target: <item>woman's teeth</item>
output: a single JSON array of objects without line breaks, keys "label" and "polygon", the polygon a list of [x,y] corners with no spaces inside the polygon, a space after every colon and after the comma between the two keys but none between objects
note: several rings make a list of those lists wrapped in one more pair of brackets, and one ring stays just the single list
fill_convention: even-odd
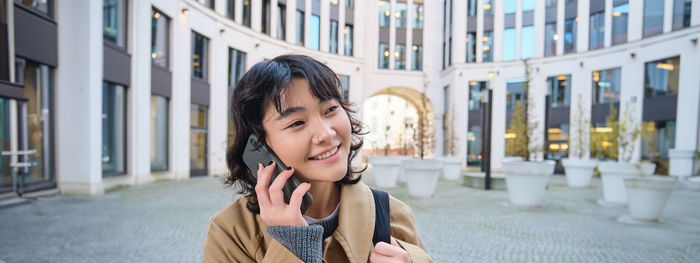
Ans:
[{"label": "woman's teeth", "polygon": [[325,153],[314,157],[311,159],[316,160],[322,160],[328,158],[333,155],[337,152],[339,147],[336,147],[334,148],[328,152]]}]

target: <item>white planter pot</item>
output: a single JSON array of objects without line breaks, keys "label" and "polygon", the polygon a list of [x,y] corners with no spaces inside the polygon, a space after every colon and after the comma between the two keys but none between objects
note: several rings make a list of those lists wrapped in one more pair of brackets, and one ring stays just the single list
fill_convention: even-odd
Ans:
[{"label": "white planter pot", "polygon": [[440,173],[442,169],[442,163],[440,160],[432,159],[412,159],[408,160],[403,160],[402,165],[404,169],[406,177],[409,196],[422,198],[432,196],[435,191]]},{"label": "white planter pot", "polygon": [[597,164],[597,160],[593,160],[571,159],[566,158],[561,161],[564,167],[568,186],[575,188],[581,188],[588,187],[593,174],[595,168]]},{"label": "white planter pot", "polygon": [[654,175],[655,170],[656,166],[654,163],[644,162],[637,164],[639,165],[638,170],[640,170],[643,176],[649,176]]},{"label": "white planter pot", "polygon": [[[398,182],[402,182],[405,183],[406,181],[405,170],[403,166],[404,165],[399,165],[399,170],[397,180]],[[404,160],[414,159],[416,157],[408,156],[396,156],[399,160],[399,162],[402,162]]]},{"label": "white planter pot", "polygon": [[644,177],[629,178],[623,179],[627,188],[628,196],[630,216],[636,220],[656,222],[659,221],[670,194],[676,186],[678,180],[674,177],[660,176],[642,176]]},{"label": "white planter pot", "polygon": [[627,204],[627,191],[624,182],[625,178],[639,177],[641,173],[636,164],[619,162],[606,161],[598,163],[598,168],[601,174],[603,190],[603,201],[608,204],[617,205],[623,205]]},{"label": "white planter pot", "polygon": [[545,196],[547,184],[554,170],[555,162],[550,160],[540,162],[520,161],[511,161],[502,163],[502,168],[505,173],[507,189],[511,204],[518,206],[530,207],[539,206],[542,204]]},{"label": "white planter pot", "polygon": [[461,174],[462,163],[460,157],[446,156],[439,159],[443,162],[442,177],[447,180],[457,180],[461,178]]},{"label": "white planter pot", "polygon": [[395,187],[399,170],[401,164],[400,160],[394,156],[373,156],[369,158],[373,168],[373,174],[375,181],[375,186],[382,188],[391,188]]}]

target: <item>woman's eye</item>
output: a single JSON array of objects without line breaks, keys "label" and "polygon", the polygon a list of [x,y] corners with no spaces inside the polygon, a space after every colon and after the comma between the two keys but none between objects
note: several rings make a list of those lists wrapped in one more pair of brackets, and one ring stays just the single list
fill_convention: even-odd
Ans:
[{"label": "woman's eye", "polygon": [[291,128],[302,125],[305,123],[302,121],[297,121],[293,123],[286,128]]},{"label": "woman's eye", "polygon": [[326,112],[326,113],[330,113],[335,111],[338,107],[339,106],[331,106]]}]

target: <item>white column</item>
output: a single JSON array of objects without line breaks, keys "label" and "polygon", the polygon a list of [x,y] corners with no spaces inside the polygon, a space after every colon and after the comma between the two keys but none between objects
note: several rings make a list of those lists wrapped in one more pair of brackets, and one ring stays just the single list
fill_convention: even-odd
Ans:
[{"label": "white column", "polygon": [[[369,1],[355,1],[354,11],[353,38],[353,57],[361,57],[365,56],[365,40],[366,32],[371,32],[375,37],[379,35],[376,30],[369,30],[369,28],[379,28],[377,27],[369,27],[366,20],[370,20],[374,23],[378,23],[377,14],[377,4]],[[367,14],[363,14],[360,10],[370,10]],[[373,45],[375,48],[379,46],[376,40]],[[341,11],[342,16],[345,20],[344,13],[344,7]],[[343,1],[339,1],[340,5],[344,5]],[[376,62],[377,57],[373,58]],[[343,28],[344,30],[344,23]]]},{"label": "white column", "polygon": [[[522,0],[517,0],[517,6],[515,16],[515,27],[516,35],[515,56],[515,60],[520,60],[521,56],[521,52],[522,28],[523,23],[522,22],[522,16],[523,18],[522,11]],[[503,50],[498,50],[498,53],[503,54]],[[503,40],[499,40],[500,43]]]},{"label": "white column", "polygon": [[306,48],[310,48],[310,24],[312,9],[312,1],[310,0],[296,0],[299,1],[305,1],[304,22],[304,45]]},{"label": "white column", "polygon": [[[338,1],[338,54],[340,55],[344,55],[345,43],[345,33],[344,35],[345,27],[345,5],[344,1]],[[368,10],[367,12],[371,14],[375,14],[376,14],[376,10],[372,13],[372,12]],[[365,30],[368,31],[374,32],[373,30]]]},{"label": "white column", "polygon": [[[413,47],[412,37],[413,21],[413,0],[407,0],[406,27],[406,42],[405,44],[406,48],[406,52],[405,56],[406,60],[405,64],[406,66],[406,70],[410,71],[412,69]],[[453,60],[454,63],[454,57]],[[453,50],[454,52],[454,47]]]},{"label": "white column", "polygon": [[[579,118],[579,105],[581,105],[584,113],[584,117],[590,121],[591,107],[591,100],[592,74],[592,70],[584,65],[584,67],[577,66],[571,73],[571,91],[570,116],[569,143],[571,152],[573,150],[571,146],[581,135],[577,133],[578,127],[577,118]],[[583,159],[589,159],[589,135],[590,125],[586,125],[582,129],[584,139],[584,143],[582,146],[584,152]]]},{"label": "white column", "polygon": [[673,8],[673,0],[664,0],[664,8],[663,29],[663,33],[667,33],[672,31]]},{"label": "white column", "polygon": [[545,34],[545,24],[546,8],[544,0],[536,0],[536,5],[534,11],[535,40],[534,45],[535,50],[534,51],[534,58],[540,58],[544,56]]},{"label": "white column", "polygon": [[258,32],[262,32],[262,1],[250,1],[251,7],[251,29],[254,31]]},{"label": "white column", "polygon": [[565,22],[565,0],[557,0],[557,18],[556,31],[558,36],[558,40],[556,40],[556,55],[564,55],[564,44]]},{"label": "white column", "polygon": [[610,47],[612,42],[612,23],[613,15],[612,17],[613,0],[605,0],[604,21],[604,47]]},{"label": "white column", "polygon": [[[243,20],[243,1],[246,1],[244,0],[234,0],[235,8],[234,12],[235,12],[234,17],[235,19],[233,20],[237,23],[242,24]],[[295,0],[290,0],[293,1]]]},{"label": "white column", "polygon": [[277,29],[278,19],[280,18],[278,12],[278,1],[276,0],[271,0],[270,7],[270,34],[271,38],[276,39],[278,34]]},{"label": "white column", "polygon": [[[480,63],[483,62],[483,42],[482,40],[484,35],[483,30],[484,32],[484,12],[483,8],[484,6],[483,1],[477,1],[477,19],[476,17],[477,22],[476,29],[476,62]],[[493,45],[491,48],[493,49]]]},{"label": "white column", "polygon": [[[455,0],[453,4],[452,16],[454,21],[453,22],[452,39],[453,37],[452,50],[452,60],[453,64],[460,64],[465,63],[466,59],[466,44],[464,40],[466,39],[467,23],[467,18],[466,14],[467,6],[465,1]],[[413,16],[408,16],[411,18]]]},{"label": "white column", "polygon": [[[502,0],[497,0],[499,1],[495,1],[495,6],[492,6],[494,13],[494,20],[492,40],[492,47],[491,45],[493,61],[502,61],[503,47],[504,16],[504,6]],[[482,37],[477,37],[477,39],[471,41],[477,41],[477,43],[482,43]],[[484,0],[478,1],[480,2]]]},{"label": "white column", "polygon": [[491,163],[492,171],[501,171],[501,162],[505,154],[505,141],[504,136],[506,129],[506,106],[505,108],[506,100],[506,79],[500,76],[495,76],[489,80],[489,86],[493,91],[492,113],[491,122],[492,127],[491,136]]},{"label": "white column", "polygon": [[698,58],[699,54],[697,46],[692,44],[688,41],[685,47],[679,47],[687,52],[681,54],[679,81],[679,89],[676,121],[675,148],[669,151],[670,163],[670,169],[669,174],[672,176],[685,177],[693,175],[693,171],[694,153],[698,144],[698,116],[700,116],[700,108],[698,105],[700,101],[700,77],[698,73],[700,70],[700,65],[697,59],[687,59],[690,58]]},{"label": "white column", "polygon": [[627,42],[632,42],[638,40],[642,38],[643,22],[643,14],[644,6],[643,1],[629,1],[628,29]]},{"label": "white column", "polygon": [[210,68],[218,68],[223,70],[214,70],[210,71],[210,98],[208,128],[208,157],[207,159],[208,175],[227,175],[226,162],[226,158],[228,118],[227,102],[228,94],[227,79],[228,51],[228,47],[221,37],[212,37],[210,44],[209,64]]},{"label": "white column", "polygon": [[[327,52],[329,51],[330,29],[330,3],[327,1],[321,1],[320,19],[320,30],[319,35],[320,39],[319,44],[320,45],[319,50]],[[340,25],[338,29],[338,34],[340,34],[340,29]],[[339,3],[340,5],[340,0]]]},{"label": "white column", "polygon": [[151,20],[151,7],[149,3],[145,1],[134,1],[132,4],[132,16],[133,25],[129,45],[136,48],[132,48],[131,87],[127,90],[131,95],[131,99],[128,104],[129,116],[127,124],[129,131],[127,137],[129,142],[127,158],[130,165],[130,169],[129,173],[135,177],[135,183],[140,184],[150,182],[150,106],[151,84],[151,63],[150,54],[151,30],[150,26]]},{"label": "white column", "polygon": [[169,164],[170,169],[177,179],[186,179],[190,177],[190,124],[191,102],[191,58],[192,54],[191,45],[191,29],[188,24],[188,15],[185,15],[180,12],[171,22],[172,30],[174,36],[170,39],[180,39],[183,41],[172,41],[171,44],[172,52],[171,52],[173,76],[172,91],[170,102],[170,124],[169,130],[171,138],[169,144],[169,153],[170,157]]},{"label": "white column", "polygon": [[691,26],[699,25],[700,23],[700,0],[692,0],[691,7]]},{"label": "white column", "polygon": [[[634,117],[634,122],[628,120],[629,124],[627,127],[631,129],[635,127],[640,128],[641,126],[642,111],[644,91],[639,87],[643,87],[644,83],[644,79],[638,76],[644,76],[645,69],[644,66],[644,62],[637,59],[627,58],[628,62],[623,64],[621,72],[621,84],[619,117],[621,121],[625,114],[626,108],[629,104],[630,115]],[[641,146],[641,141],[639,138],[635,143],[635,152],[632,156],[632,161],[640,160]],[[618,149],[619,154],[623,152]],[[620,159],[621,155],[617,158]]]},{"label": "white column", "polygon": [[[296,44],[296,9],[297,11],[296,4],[297,6],[296,0],[287,0],[286,5],[286,21],[285,25],[286,29],[286,41],[291,43]],[[303,1],[305,0],[298,0]]]},{"label": "white column", "polygon": [[393,70],[395,67],[395,53],[394,55],[396,42],[395,38],[396,34],[395,13],[396,0],[391,0],[390,3],[391,8],[390,9],[390,29],[389,52],[389,69]]},{"label": "white column", "polygon": [[94,195],[103,194],[101,162],[102,124],[102,86],[103,74],[102,1],[77,0],[58,2],[55,9],[58,28],[58,52],[61,65],[56,70],[56,91],[56,116],[56,174],[59,189],[62,194]]},{"label": "white column", "polygon": [[589,24],[590,16],[589,1],[578,1],[577,10],[577,31],[576,48],[577,52],[584,52],[588,50],[589,44]]},{"label": "white column", "polygon": [[545,109],[544,105],[548,102],[545,101],[547,92],[546,77],[541,74],[537,74],[534,69],[538,66],[533,64],[531,67],[531,77],[529,86],[528,95],[531,99],[530,103],[528,103],[528,125],[532,125],[535,126],[534,131],[534,136],[529,137],[529,143],[528,147],[531,148],[535,147],[540,150],[531,152],[530,160],[543,160],[544,135],[545,128]]}]

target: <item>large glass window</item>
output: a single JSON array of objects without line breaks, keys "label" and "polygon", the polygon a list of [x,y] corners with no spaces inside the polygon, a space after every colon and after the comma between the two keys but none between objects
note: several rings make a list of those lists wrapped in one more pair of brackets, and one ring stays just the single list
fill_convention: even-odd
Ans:
[{"label": "large glass window", "polygon": [[564,44],[564,52],[567,53],[571,53],[576,51],[576,38],[577,26],[577,22],[575,18],[571,18],[573,19],[566,19],[565,21]]},{"label": "large glass window", "polygon": [[240,51],[236,49],[230,48],[229,47],[228,74],[228,85],[229,89],[233,89],[237,83],[243,75],[245,71],[246,53]]},{"label": "large glass window", "polygon": [[645,66],[645,97],[648,98],[659,96],[676,95],[678,94],[679,80],[679,67],[680,57],[675,57],[646,63]]},{"label": "large glass window", "polygon": [[412,4],[413,10],[413,16],[412,27],[415,29],[419,28],[423,28],[424,18],[424,5],[422,4],[415,4],[415,1],[413,5]]},{"label": "large glass window", "polygon": [[589,49],[591,50],[601,48],[604,46],[604,12],[598,12],[590,15],[589,39]]},{"label": "large glass window", "polygon": [[494,13],[494,1],[492,0],[483,0],[483,3],[484,15],[493,15]]},{"label": "large glass window", "polygon": [[526,100],[526,92],[527,78],[514,78],[507,80],[506,104],[506,109],[509,111],[515,108],[517,102],[519,102],[524,104]]},{"label": "large glass window", "polygon": [[476,16],[477,14],[477,0],[467,0],[467,15],[470,16]]},{"label": "large glass window", "polygon": [[243,25],[250,27],[251,25],[251,7],[250,0],[244,0],[243,3]]},{"label": "large glass window", "polygon": [[344,55],[348,56],[352,56],[353,54],[353,26],[348,24],[345,25],[344,34]]},{"label": "large glass window", "polygon": [[52,0],[15,0],[14,2],[22,5],[44,14],[50,17],[53,17],[52,12],[54,1]]},{"label": "large glass window", "polygon": [[310,39],[309,47],[314,50],[318,50],[320,46],[320,17],[317,15],[313,15],[312,13],[310,20]]},{"label": "large glass window", "polygon": [[516,13],[517,9],[517,0],[504,0],[503,6],[505,15],[506,14],[512,14]]},{"label": "large glass window", "polygon": [[406,48],[404,44],[399,44],[395,45],[395,51],[394,56],[395,58],[394,69],[402,69],[400,70],[406,69],[406,65],[405,67],[406,61]]},{"label": "large glass window", "polygon": [[493,61],[493,47],[492,49],[493,43],[493,31],[484,31],[482,39],[483,44],[482,49],[482,61],[485,62],[489,62]]},{"label": "large glass window", "polygon": [[510,61],[515,60],[516,56],[516,43],[517,45],[516,36],[516,32],[515,28],[506,28],[503,33],[503,56],[502,60],[505,61]]},{"label": "large glass window", "polygon": [[612,45],[616,44],[623,43],[627,42],[627,33],[629,10],[629,6],[628,2],[623,4],[619,5],[613,7],[612,20]]},{"label": "large glass window", "polygon": [[338,52],[338,21],[334,20],[330,20],[329,47],[329,52],[332,53],[337,54]]},{"label": "large glass window", "polygon": [[386,27],[390,26],[391,10],[391,6],[389,2],[387,1],[379,1],[378,4],[379,25],[381,27]]},{"label": "large glass window", "polygon": [[103,0],[103,39],[120,47],[125,47],[126,41],[126,4],[124,0]]},{"label": "large glass window", "polygon": [[281,40],[285,40],[286,38],[286,6],[284,3],[280,3],[278,2],[277,12],[278,16],[277,23],[277,38]]},{"label": "large glass window", "polygon": [[168,125],[169,111],[169,100],[165,97],[155,95],[151,95],[150,124],[150,151],[151,171],[163,171],[168,170],[168,148],[169,132]]},{"label": "large glass window", "polygon": [[475,62],[476,60],[476,33],[472,32],[468,32],[466,38],[466,44],[467,48],[466,57],[466,62]]},{"label": "large glass window", "polygon": [[545,24],[545,39],[544,43],[545,45],[544,55],[547,56],[551,56],[556,55],[556,42],[558,39],[558,35],[556,29],[556,23],[549,23]]},{"label": "large glass window", "polygon": [[339,75],[339,77],[341,88],[341,94],[344,101],[349,101],[349,94],[350,80],[350,76],[344,75]]},{"label": "large glass window", "polygon": [[208,149],[207,145],[208,123],[208,107],[203,105],[191,104],[190,127],[191,127],[190,138],[190,171],[192,176],[202,175],[206,175],[207,171],[207,153]]},{"label": "large glass window", "polygon": [[570,96],[571,88],[570,90],[571,79],[571,75],[560,75],[558,76],[548,77],[547,80],[549,88],[549,94],[550,102],[549,100],[550,107],[555,107],[570,106]]},{"label": "large glass window", "polygon": [[192,32],[192,77],[198,78],[206,80],[207,78],[208,69],[207,65],[208,61],[208,38],[205,37],[193,31]]},{"label": "large glass window", "polygon": [[271,32],[270,28],[271,12],[271,7],[270,0],[262,0],[262,6],[261,23],[261,27],[262,33],[267,34],[269,35]]},{"label": "large glass window", "polygon": [[645,0],[644,3],[643,31],[643,36],[647,37],[655,35],[662,33],[663,29],[664,11],[664,0]]},{"label": "large glass window", "polygon": [[692,8],[691,7],[692,0],[674,0],[673,9],[673,15],[672,26],[673,30],[681,29],[690,26],[690,21]]},{"label": "large glass window", "polygon": [[488,90],[487,86],[487,82],[483,81],[469,81],[469,95],[468,110],[481,110],[481,103],[483,99],[487,94]]},{"label": "large glass window", "polygon": [[390,59],[389,45],[385,43],[379,43],[379,47],[378,50],[379,52],[378,57],[379,59],[378,64],[378,68],[383,69],[388,69],[389,67],[389,57]]},{"label": "large glass window", "polygon": [[169,65],[169,27],[170,19],[159,11],[155,9],[152,10],[151,37],[151,60],[153,64],[167,69]]},{"label": "large glass window", "polygon": [[521,28],[521,40],[520,55],[521,59],[526,59],[534,57],[535,34],[534,26],[526,26]]},{"label": "large glass window", "polygon": [[107,82],[103,82],[102,93],[102,170],[103,174],[122,174],[126,172],[126,107],[126,90],[124,86],[114,84]]},{"label": "large glass window", "polygon": [[405,28],[406,26],[407,8],[407,4],[404,2],[397,1],[394,8],[395,10],[395,24],[396,28]]},{"label": "large glass window", "polygon": [[597,71],[594,71],[592,74],[593,85],[592,90],[592,104],[598,104],[619,102],[620,97],[621,77],[621,70],[622,69],[618,68]]},{"label": "large glass window", "polygon": [[305,25],[304,20],[305,14],[304,12],[300,10],[296,10],[296,19],[295,17],[296,23],[295,22],[296,28],[296,44],[302,46],[304,46],[304,33]]},{"label": "large glass window", "polygon": [[423,50],[422,45],[414,45],[412,49],[412,70],[418,70],[418,71],[422,70],[423,54]]}]

